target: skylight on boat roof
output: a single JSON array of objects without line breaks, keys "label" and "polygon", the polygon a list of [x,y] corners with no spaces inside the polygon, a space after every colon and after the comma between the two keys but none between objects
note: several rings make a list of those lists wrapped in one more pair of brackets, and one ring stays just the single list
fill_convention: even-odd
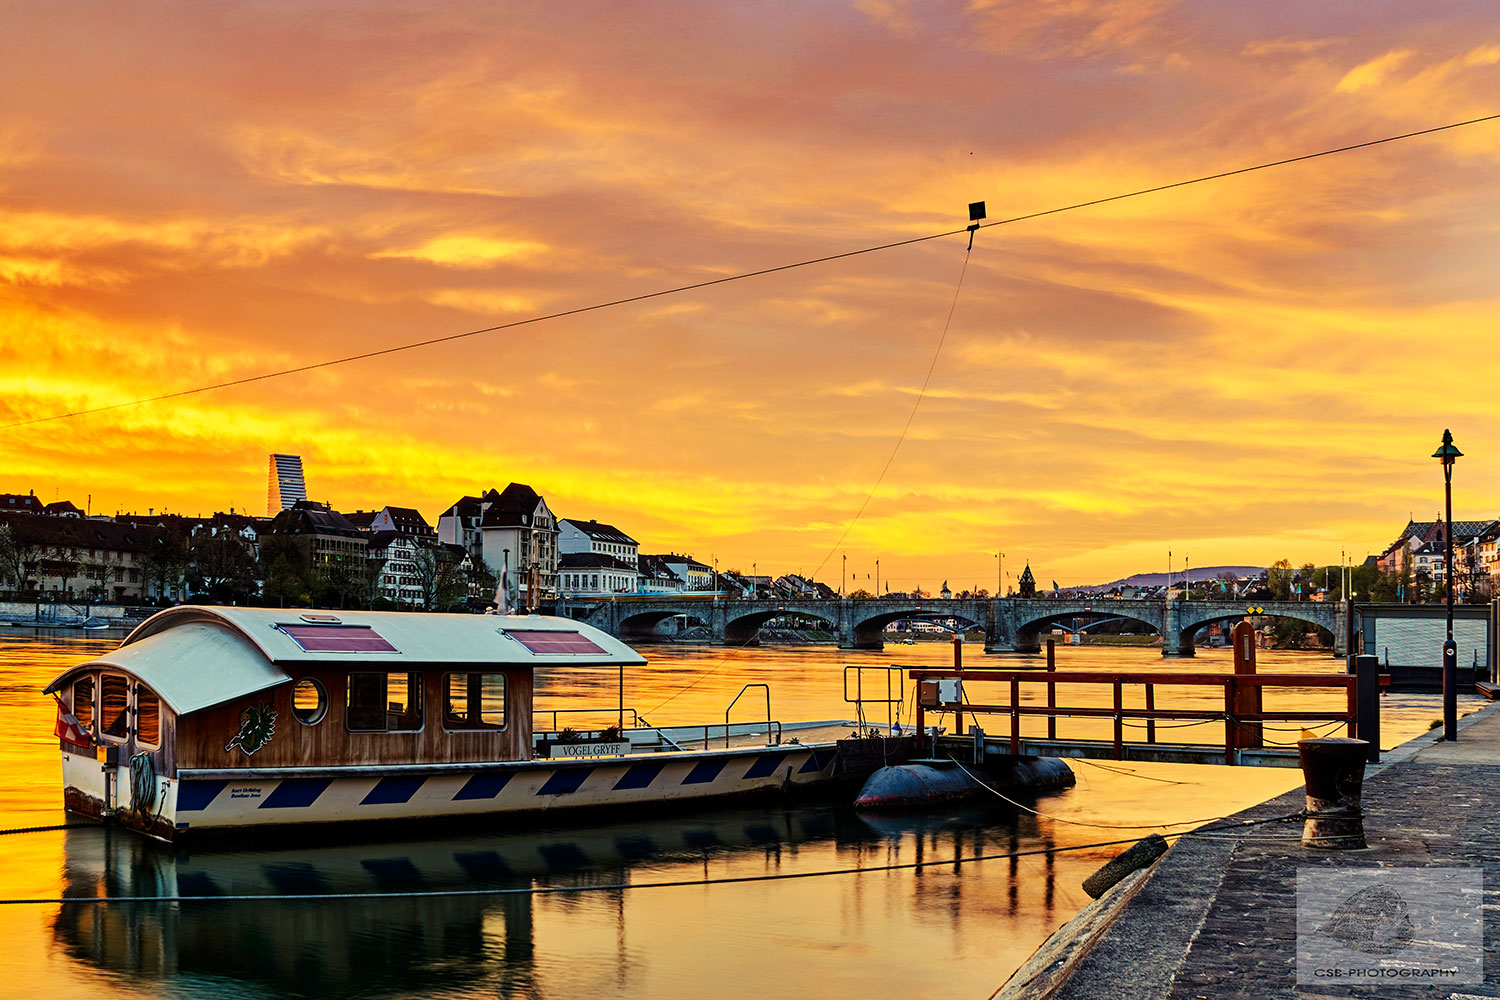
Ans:
[{"label": "skylight on boat roof", "polygon": [[400,651],[368,626],[317,624],[280,624],[276,626],[295,641],[304,652],[362,653],[396,653]]},{"label": "skylight on boat roof", "polygon": [[547,630],[501,629],[503,633],[518,641],[534,654],[604,654],[605,650],[588,638],[576,631]]}]

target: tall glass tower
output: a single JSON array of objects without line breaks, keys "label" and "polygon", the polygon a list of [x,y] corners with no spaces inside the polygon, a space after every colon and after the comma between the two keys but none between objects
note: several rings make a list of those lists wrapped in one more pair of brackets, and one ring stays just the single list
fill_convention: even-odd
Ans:
[{"label": "tall glass tower", "polygon": [[304,477],[300,456],[273,453],[269,457],[268,492],[268,515],[273,516],[282,510],[291,508],[295,502],[307,499]]}]

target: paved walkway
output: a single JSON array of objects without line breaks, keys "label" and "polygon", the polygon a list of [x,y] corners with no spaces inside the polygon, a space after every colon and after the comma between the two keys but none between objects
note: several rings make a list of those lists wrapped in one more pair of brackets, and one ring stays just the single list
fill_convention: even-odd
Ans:
[{"label": "paved walkway", "polygon": [[[1368,851],[1328,852],[1305,849],[1299,843],[1300,823],[1273,823],[1222,839],[1184,838],[1169,852],[1054,996],[1064,1000],[1166,1000],[1366,997],[1377,998],[1500,997],[1500,703],[1462,720],[1458,742],[1442,743],[1429,734],[1390,752],[1367,772],[1364,797]],[[1485,984],[1453,986],[1385,982],[1360,986],[1299,986],[1295,980],[1296,872],[1313,866],[1329,869],[1375,866],[1484,868],[1487,879],[1484,897]],[[1243,818],[1284,815],[1304,807],[1301,788],[1239,814]]]}]

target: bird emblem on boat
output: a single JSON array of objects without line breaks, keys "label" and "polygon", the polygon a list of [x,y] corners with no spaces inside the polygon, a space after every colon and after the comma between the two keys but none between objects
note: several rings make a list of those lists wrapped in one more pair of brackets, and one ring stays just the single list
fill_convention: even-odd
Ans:
[{"label": "bird emblem on boat", "polygon": [[267,703],[263,702],[246,708],[240,715],[240,730],[225,746],[226,753],[238,745],[247,755],[252,755],[270,742],[274,734],[277,714]]}]

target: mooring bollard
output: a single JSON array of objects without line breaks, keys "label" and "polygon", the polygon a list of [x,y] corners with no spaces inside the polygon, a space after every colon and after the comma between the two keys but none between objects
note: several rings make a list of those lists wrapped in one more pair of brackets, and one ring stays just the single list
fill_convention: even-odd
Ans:
[{"label": "mooring bollard", "polygon": [[1366,848],[1361,809],[1362,785],[1368,745],[1366,740],[1338,737],[1303,739],[1297,744],[1306,787],[1306,810],[1310,814],[1305,821],[1302,842],[1304,847],[1328,850],[1348,850]]}]

